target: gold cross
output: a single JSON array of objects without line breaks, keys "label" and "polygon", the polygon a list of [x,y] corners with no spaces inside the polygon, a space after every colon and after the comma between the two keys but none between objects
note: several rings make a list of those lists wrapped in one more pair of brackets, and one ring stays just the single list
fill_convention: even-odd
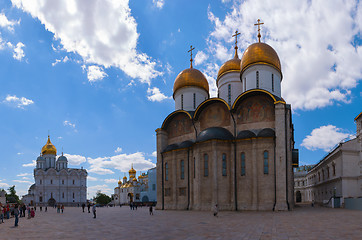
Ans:
[{"label": "gold cross", "polygon": [[231,36],[234,37],[235,37],[235,46],[237,49],[237,44],[238,40],[237,42],[237,36],[241,34],[237,31],[236,30],[234,35]]},{"label": "gold cross", "polygon": [[190,49],[188,52],[190,52],[191,57],[190,60],[190,64],[191,62],[190,68],[194,67],[192,65],[193,60],[192,57],[192,54],[193,56],[192,51],[196,48],[191,47],[193,46],[191,44]]},{"label": "gold cross", "polygon": [[256,20],[259,22],[257,24],[253,24],[258,26],[258,37],[260,43],[261,34],[260,33],[260,25],[264,24],[265,23],[261,23],[260,20],[261,19]]}]

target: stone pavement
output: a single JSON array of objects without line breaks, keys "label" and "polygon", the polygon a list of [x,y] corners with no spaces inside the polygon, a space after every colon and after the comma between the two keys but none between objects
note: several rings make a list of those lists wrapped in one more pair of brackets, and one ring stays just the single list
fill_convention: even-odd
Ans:
[{"label": "stone pavement", "polygon": [[128,206],[123,207],[97,208],[97,219],[92,219],[92,213],[82,212],[81,208],[65,208],[64,214],[57,214],[55,209],[49,208],[47,212],[37,210],[35,218],[31,219],[20,218],[19,227],[13,228],[14,219],[8,220],[4,224],[0,224],[0,239],[50,239],[128,239],[239,239],[344,239],[362,239],[362,211],[341,209],[333,209],[318,207],[313,208],[304,206],[289,212],[220,212],[218,218],[214,217],[212,212],[188,211],[155,211],[153,216],[148,215],[148,208],[139,208],[132,212]]}]

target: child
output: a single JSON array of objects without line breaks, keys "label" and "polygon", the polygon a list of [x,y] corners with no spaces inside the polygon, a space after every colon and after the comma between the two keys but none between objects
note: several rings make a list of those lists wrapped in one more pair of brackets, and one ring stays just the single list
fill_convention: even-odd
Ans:
[{"label": "child", "polygon": [[30,212],[31,218],[34,218],[35,217],[35,213],[34,208],[33,209],[32,207]]}]

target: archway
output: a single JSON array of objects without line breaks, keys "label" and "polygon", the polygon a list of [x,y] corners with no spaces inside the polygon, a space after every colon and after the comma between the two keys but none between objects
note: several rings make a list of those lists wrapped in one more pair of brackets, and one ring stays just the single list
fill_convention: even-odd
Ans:
[{"label": "archway", "polygon": [[54,206],[56,204],[56,200],[54,198],[50,198],[48,201],[48,206]]},{"label": "archway", "polygon": [[142,202],[149,202],[149,200],[148,196],[143,196],[142,198]]},{"label": "archway", "polygon": [[133,201],[133,193],[128,193],[129,201],[131,204]]},{"label": "archway", "polygon": [[297,191],[296,194],[296,202],[301,202],[302,200],[301,192],[299,191]]}]

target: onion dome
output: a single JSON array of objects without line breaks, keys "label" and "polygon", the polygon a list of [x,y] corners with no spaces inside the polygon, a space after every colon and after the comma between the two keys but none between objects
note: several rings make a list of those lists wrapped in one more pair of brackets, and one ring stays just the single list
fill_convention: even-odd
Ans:
[{"label": "onion dome", "polygon": [[67,161],[67,158],[62,154],[58,159],[58,161]]},{"label": "onion dome", "polygon": [[127,180],[127,177],[125,176],[124,175],[123,180]]},{"label": "onion dome", "polygon": [[281,76],[282,75],[281,68],[281,66],[279,58],[276,52],[272,47],[267,44],[259,42],[251,45],[246,49],[242,57],[241,62],[241,74],[249,67],[257,64],[261,64],[268,65],[273,67],[280,72]]},{"label": "onion dome", "polygon": [[130,176],[131,175],[135,175],[136,173],[136,171],[137,170],[133,169],[133,164],[132,167],[129,171]]},{"label": "onion dome", "polygon": [[137,181],[137,178],[133,178],[133,182]]},{"label": "onion dome", "polygon": [[118,182],[118,185],[121,185],[122,183],[122,181],[120,179]]},{"label": "onion dome", "polygon": [[217,77],[217,84],[220,78],[220,77],[226,73],[233,72],[240,72],[241,69],[240,64],[241,66],[241,61],[238,56],[237,49],[238,49],[236,45],[235,47],[235,52],[234,57],[226,62],[220,67]]},{"label": "onion dome", "polygon": [[56,155],[57,150],[56,150],[55,146],[51,143],[50,138],[48,135],[48,139],[46,145],[44,145],[41,151],[42,153],[42,155],[49,154]]},{"label": "onion dome", "polygon": [[187,69],[186,69],[179,73],[175,80],[173,90],[174,95],[176,91],[184,87],[198,87],[204,89],[208,94],[209,92],[209,85],[207,80],[203,73],[196,69],[191,67]]}]

